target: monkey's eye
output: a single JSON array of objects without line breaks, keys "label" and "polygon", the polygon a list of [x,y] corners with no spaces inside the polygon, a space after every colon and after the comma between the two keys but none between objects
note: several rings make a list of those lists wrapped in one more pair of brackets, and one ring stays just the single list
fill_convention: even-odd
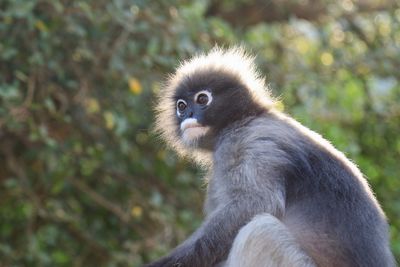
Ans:
[{"label": "monkey's eye", "polygon": [[211,103],[212,99],[211,93],[208,91],[201,91],[195,95],[195,102],[200,105],[207,105]]},{"label": "monkey's eye", "polygon": [[205,94],[199,94],[197,97],[196,102],[201,105],[204,105],[208,103],[208,96]]},{"label": "monkey's eye", "polygon": [[185,110],[187,106],[186,102],[184,100],[180,99],[177,101],[177,108],[178,112],[181,112]]}]

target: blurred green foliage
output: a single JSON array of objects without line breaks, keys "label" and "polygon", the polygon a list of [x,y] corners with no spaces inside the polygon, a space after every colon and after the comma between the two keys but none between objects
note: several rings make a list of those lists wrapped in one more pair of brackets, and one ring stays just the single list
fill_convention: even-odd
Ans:
[{"label": "blurred green foliage", "polygon": [[[167,0],[162,1],[128,0],[67,1],[63,0],[1,0],[0,5],[0,266],[138,266],[167,252],[198,226],[202,218],[202,204],[205,187],[201,178],[201,170],[178,158],[151,134],[154,95],[160,88],[167,73],[172,72],[180,60],[218,44],[227,46],[241,43],[257,55],[257,62],[285,110],[310,128],[319,132],[356,162],[368,178],[390,221],[393,251],[399,261],[400,257],[400,134],[400,11],[399,7],[359,13],[351,0],[326,2],[328,8],[323,20],[300,20],[293,16],[278,22],[258,23],[244,27],[236,27],[222,18],[206,15],[211,1]],[[244,1],[233,1],[227,8],[233,9]]]}]

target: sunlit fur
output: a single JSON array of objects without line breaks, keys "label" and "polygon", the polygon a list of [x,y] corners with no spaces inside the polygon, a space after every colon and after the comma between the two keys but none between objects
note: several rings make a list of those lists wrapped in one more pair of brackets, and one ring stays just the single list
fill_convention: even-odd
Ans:
[{"label": "sunlit fur", "polygon": [[166,142],[182,156],[189,156],[201,164],[209,164],[211,155],[204,151],[193,149],[195,146],[187,146],[179,136],[176,131],[176,119],[175,121],[176,105],[173,96],[179,82],[185,77],[203,70],[210,70],[221,71],[232,74],[240,80],[250,91],[255,101],[268,108],[273,106],[275,101],[269,92],[264,79],[255,68],[254,58],[246,53],[242,47],[234,47],[227,50],[217,47],[206,54],[200,54],[188,60],[182,62],[174,74],[171,75],[162,88],[159,93],[156,108],[156,130]]}]

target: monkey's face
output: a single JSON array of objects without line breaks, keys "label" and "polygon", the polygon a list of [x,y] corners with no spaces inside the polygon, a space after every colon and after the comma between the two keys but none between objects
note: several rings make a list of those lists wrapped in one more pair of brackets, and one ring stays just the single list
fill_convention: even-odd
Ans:
[{"label": "monkey's face", "polygon": [[232,123],[243,118],[259,113],[261,107],[254,102],[249,92],[240,82],[236,77],[226,73],[213,71],[209,72],[198,73],[184,80],[177,88],[174,100],[175,100],[177,129],[178,134],[185,145],[191,147],[198,147],[204,149],[212,149],[220,132]]},{"label": "monkey's face", "polygon": [[192,93],[186,97],[181,98],[177,99],[176,104],[176,113],[178,121],[180,135],[184,143],[187,145],[197,144],[201,139],[203,137],[207,135],[211,130],[211,126],[206,118],[206,113],[213,101],[213,95],[210,89],[206,89],[197,92],[193,95]]}]

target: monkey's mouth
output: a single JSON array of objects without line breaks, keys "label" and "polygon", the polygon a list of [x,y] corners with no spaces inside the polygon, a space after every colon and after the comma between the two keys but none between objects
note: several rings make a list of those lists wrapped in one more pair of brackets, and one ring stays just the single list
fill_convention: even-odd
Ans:
[{"label": "monkey's mouth", "polygon": [[196,140],[207,133],[209,129],[209,127],[201,125],[202,124],[198,123],[196,119],[190,118],[185,120],[181,123],[180,127],[182,134],[183,141],[186,143],[190,143]]},{"label": "monkey's mouth", "polygon": [[187,119],[186,119],[181,123],[180,128],[183,134],[186,130],[190,129],[195,128],[203,128],[204,126],[197,122],[197,119],[191,118]]}]

